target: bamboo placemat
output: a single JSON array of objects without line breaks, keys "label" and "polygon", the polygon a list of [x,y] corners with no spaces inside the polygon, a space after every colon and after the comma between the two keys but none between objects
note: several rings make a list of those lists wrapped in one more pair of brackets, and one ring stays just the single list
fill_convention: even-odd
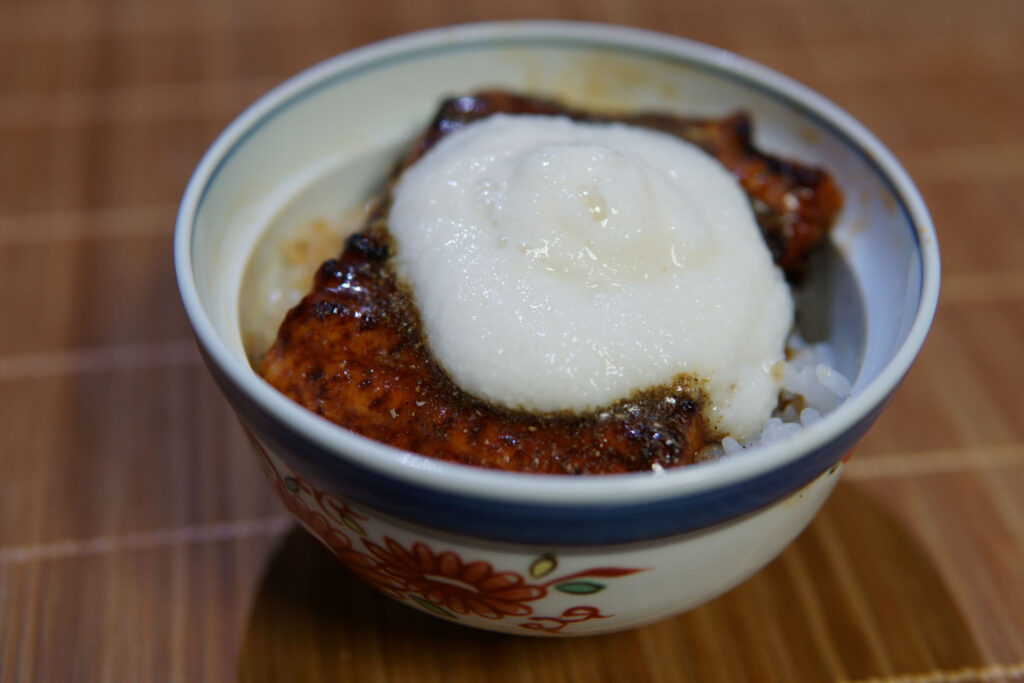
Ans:
[{"label": "bamboo placemat", "polygon": [[[0,646],[0,681],[245,680],[332,681],[1024,680],[1024,374],[1024,125],[1024,3],[1006,1],[889,0],[576,3],[560,0],[502,3],[388,0],[362,5],[324,1],[0,0],[0,285]],[[944,292],[931,338],[895,401],[859,448],[835,494],[806,532],[768,568],[726,596],[684,615],[635,631],[592,638],[546,641],[477,633],[422,616],[364,589],[286,518],[250,455],[244,435],[200,365],[178,299],[171,266],[171,233],[177,203],[191,171],[215,135],[254,98],[282,79],[325,57],[380,38],[435,25],[504,18],[565,18],[620,23],[675,33],[739,52],[803,81],[858,117],[903,159],[934,214],[944,258]]]}]

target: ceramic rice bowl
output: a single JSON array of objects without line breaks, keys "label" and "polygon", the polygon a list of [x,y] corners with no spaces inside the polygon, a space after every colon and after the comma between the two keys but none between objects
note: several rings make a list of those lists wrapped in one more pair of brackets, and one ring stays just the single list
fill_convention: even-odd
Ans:
[{"label": "ceramic rice bowl", "polygon": [[[362,580],[411,607],[466,625],[509,633],[557,636],[592,634],[635,627],[693,607],[730,589],[769,562],[806,526],[836,485],[844,459],[884,407],[923,344],[938,297],[939,259],[934,230],[917,190],[894,158],[867,130],[830,102],[780,74],[721,50],[673,37],[611,26],[534,22],[473,25],[428,31],[364,47],[316,65],[268,93],[236,119],[205,155],[186,190],[177,223],[175,258],[182,297],[208,368],[238,415],[272,486],[294,516]],[[326,422],[278,393],[256,375],[247,359],[238,311],[243,279],[257,241],[319,216],[340,214],[373,195],[403,146],[427,123],[442,97],[494,87],[541,94],[597,110],[665,110],[688,115],[717,116],[741,109],[752,113],[757,144],[768,152],[822,166],[832,173],[847,198],[829,247],[812,276],[813,293],[800,303],[804,334],[830,342],[836,351],[836,366],[853,384],[852,397],[821,420],[782,442],[708,463],[653,473],[573,477],[506,473],[441,462],[385,446]]]}]

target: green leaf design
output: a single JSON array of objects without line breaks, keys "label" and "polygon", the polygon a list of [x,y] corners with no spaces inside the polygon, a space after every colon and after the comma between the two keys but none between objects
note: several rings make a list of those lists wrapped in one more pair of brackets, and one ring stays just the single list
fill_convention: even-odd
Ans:
[{"label": "green leaf design", "polygon": [[571,581],[555,585],[556,589],[564,593],[580,595],[586,595],[596,593],[604,589],[605,585],[597,582],[587,581]]},{"label": "green leaf design", "polygon": [[435,614],[455,620],[457,620],[457,617],[442,607],[415,595],[408,595],[409,598],[425,609]]},{"label": "green leaf design", "polygon": [[343,514],[341,517],[342,521],[353,531],[362,536],[366,536],[366,533],[354,518],[347,514]]},{"label": "green leaf design", "polygon": [[550,554],[546,554],[537,558],[531,565],[529,569],[530,576],[534,578],[540,578],[549,574],[557,568],[558,562],[554,555]]},{"label": "green leaf design", "polygon": [[297,480],[291,477],[285,477],[284,482],[289,491],[293,493],[298,493],[300,489],[299,484]]}]

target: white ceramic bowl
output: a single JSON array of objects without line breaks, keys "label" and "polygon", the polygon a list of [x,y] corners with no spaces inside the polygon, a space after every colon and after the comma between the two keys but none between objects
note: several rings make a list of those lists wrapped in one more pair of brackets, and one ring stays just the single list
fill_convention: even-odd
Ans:
[{"label": "white ceramic bowl", "polygon": [[[250,434],[268,477],[289,509],[359,576],[408,605],[472,626],[519,634],[577,635],[629,628],[694,606],[731,588],[775,557],[810,520],[836,484],[842,459],[880,413],[921,347],[935,311],[939,285],[939,256],[934,230],[919,194],[896,160],[863,126],[821,96],[777,73],[725,51],[681,39],[626,28],[572,23],[530,22],[460,26],[400,37],[340,55],[299,74],[260,99],[232,123],[202,159],[187,189],[178,216],[175,257],[182,297],[208,367]],[[442,97],[494,86],[550,96],[595,109],[658,109],[693,115],[719,115],[742,108],[752,113],[759,147],[829,169],[847,197],[829,252],[812,276],[815,294],[804,305],[804,323],[837,347],[839,369],[855,381],[853,397],[824,419],[786,441],[750,453],[664,472],[578,477],[505,473],[440,462],[382,445],[328,423],[279,394],[257,376],[246,360],[239,320],[240,287],[248,260],[261,236],[275,235],[316,216],[335,216],[366,199],[379,185],[402,146],[426,123]]]}]

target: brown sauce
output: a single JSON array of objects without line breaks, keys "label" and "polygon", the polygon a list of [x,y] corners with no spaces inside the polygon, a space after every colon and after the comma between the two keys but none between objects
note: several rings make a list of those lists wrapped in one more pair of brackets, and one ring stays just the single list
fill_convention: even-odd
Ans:
[{"label": "brown sauce", "polygon": [[[261,375],[285,395],[336,424],[392,446],[444,460],[492,468],[530,472],[579,474],[623,472],[672,467],[694,462],[703,448],[717,439],[703,416],[700,386],[684,377],[588,414],[537,414],[494,406],[461,391],[438,366],[427,348],[415,307],[386,264],[389,250],[386,226],[389,197],[385,195],[363,231],[349,239],[340,258],[324,263],[317,273],[312,291],[285,317],[276,340],[258,368]],[[721,119],[692,119],[663,114],[638,114],[614,118],[567,109],[551,101],[505,93],[492,92],[445,100],[434,120],[396,169],[396,176],[445,135],[467,123],[497,112],[566,115],[582,121],[619,121],[666,131],[698,145],[716,157],[736,176],[750,198],[761,230],[775,259],[791,279],[799,277],[809,251],[822,239],[841,204],[840,192],[825,172],[762,154],[752,146],[750,120],[741,113]]]}]

